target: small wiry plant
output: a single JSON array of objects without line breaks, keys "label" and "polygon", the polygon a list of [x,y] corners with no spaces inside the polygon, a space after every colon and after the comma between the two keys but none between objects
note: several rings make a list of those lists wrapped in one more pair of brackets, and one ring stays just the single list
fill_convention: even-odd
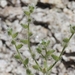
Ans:
[{"label": "small wiry plant", "polygon": [[[16,31],[14,34],[12,29],[10,29],[8,30],[8,34],[11,35],[12,39],[11,43],[14,45],[15,45],[15,46],[17,53],[15,56],[15,58],[20,60],[24,66],[26,70],[27,75],[33,75],[31,71],[32,70],[30,70],[28,65],[30,60],[28,59],[30,58],[24,58],[26,59],[22,58],[20,51],[19,53],[19,49],[21,49],[23,45],[23,44],[27,44],[29,49],[29,51],[33,60],[34,60],[35,64],[36,65],[32,65],[32,66],[34,69],[39,71],[43,73],[43,75],[50,75],[50,73],[52,69],[56,64],[60,59],[61,61],[61,58],[66,47],[67,47],[70,40],[74,34],[75,32],[75,26],[70,26],[71,36],[68,38],[63,39],[64,45],[62,50],[59,56],[55,55],[54,52],[56,50],[48,50],[47,48],[50,43],[50,41],[48,41],[42,40],[36,49],[37,53],[40,53],[38,54],[42,57],[43,61],[43,65],[41,68],[41,66],[38,62],[35,57],[36,56],[35,53],[32,52],[30,44],[30,39],[31,35],[32,35],[30,31],[29,26],[31,22],[31,17],[29,16],[33,13],[34,7],[33,6],[29,6],[29,11],[26,11],[24,12],[27,17],[28,24],[21,24],[23,28],[27,29],[28,31],[28,39],[24,39],[20,40],[20,44],[17,45],[16,42],[16,38],[18,34]],[[48,64],[48,60],[49,62],[48,58],[49,59],[50,56],[53,60],[54,58],[54,63],[51,65]],[[43,53],[44,51],[44,55]]]}]

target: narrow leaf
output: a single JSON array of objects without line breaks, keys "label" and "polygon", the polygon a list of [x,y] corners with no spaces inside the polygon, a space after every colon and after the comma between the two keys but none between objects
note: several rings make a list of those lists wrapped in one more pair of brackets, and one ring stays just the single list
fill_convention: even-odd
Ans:
[{"label": "narrow leaf", "polygon": [[48,65],[46,59],[44,62],[44,67],[46,70],[48,66],[46,65]]},{"label": "narrow leaf", "polygon": [[18,49],[22,48],[22,46],[24,45],[20,44],[15,47]]},{"label": "narrow leaf", "polygon": [[9,29],[8,31],[8,35],[12,35],[12,29]]},{"label": "narrow leaf", "polygon": [[17,59],[20,59],[20,56],[18,55],[13,56]]},{"label": "narrow leaf", "polygon": [[48,57],[49,56],[55,52],[55,50],[51,50],[47,51],[46,57],[47,56]]},{"label": "narrow leaf", "polygon": [[75,33],[75,26],[71,26],[70,24],[70,30],[72,34]]},{"label": "narrow leaf", "polygon": [[50,43],[49,39],[46,43],[46,45],[47,47]]},{"label": "narrow leaf", "polygon": [[24,44],[28,44],[28,40],[20,40],[20,42],[22,42]]},{"label": "narrow leaf", "polygon": [[31,22],[31,18],[28,18],[28,22]]},{"label": "narrow leaf", "polygon": [[30,16],[30,12],[28,11],[24,11],[25,15]]},{"label": "narrow leaf", "polygon": [[31,70],[30,69],[26,69],[26,73],[29,75],[31,74]]},{"label": "narrow leaf", "polygon": [[13,34],[12,33],[12,38],[16,38],[18,34],[18,32],[17,32]]},{"label": "narrow leaf", "polygon": [[66,43],[70,40],[68,38],[64,38],[63,41],[64,42]]},{"label": "narrow leaf", "polygon": [[46,68],[44,68],[42,69],[43,73],[46,73]]},{"label": "narrow leaf", "polygon": [[16,44],[16,43],[13,39],[11,42],[12,44]]},{"label": "narrow leaf", "polygon": [[42,40],[41,44],[44,45],[46,45],[46,41]]},{"label": "narrow leaf", "polygon": [[38,53],[41,53],[41,48],[39,47],[36,49]]},{"label": "narrow leaf", "polygon": [[33,6],[29,6],[30,12],[32,13],[34,9],[34,7]]},{"label": "narrow leaf", "polygon": [[39,70],[39,67],[37,65],[33,65],[32,67],[37,70]]},{"label": "narrow leaf", "polygon": [[29,60],[27,57],[24,61],[24,65],[26,66],[28,64]]},{"label": "narrow leaf", "polygon": [[56,61],[60,58],[59,57],[53,54],[51,55],[54,60]]},{"label": "narrow leaf", "polygon": [[29,36],[32,36],[32,32],[29,32]]},{"label": "narrow leaf", "polygon": [[28,25],[26,24],[22,24],[20,25],[24,28],[28,28]]},{"label": "narrow leaf", "polygon": [[35,60],[35,54],[33,52],[32,56]]}]

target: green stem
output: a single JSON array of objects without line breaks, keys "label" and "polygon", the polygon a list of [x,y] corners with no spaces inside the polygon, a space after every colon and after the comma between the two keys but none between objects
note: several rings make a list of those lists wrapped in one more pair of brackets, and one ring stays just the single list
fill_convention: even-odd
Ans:
[{"label": "green stem", "polygon": [[[16,48],[16,50],[19,56],[22,63],[23,65],[24,63],[24,62],[23,58],[22,58],[20,53],[18,49]],[[26,67],[25,64],[24,67]],[[16,43],[15,46],[16,47]]]},{"label": "green stem", "polygon": [[[44,47],[46,55],[45,53],[45,56],[47,55],[47,51],[46,47]],[[45,60],[47,61],[47,57],[45,57]]]},{"label": "green stem", "polygon": [[74,33],[70,35],[72,36],[70,36],[68,41],[63,48],[61,53],[60,54],[59,59],[60,57],[59,61],[60,60],[62,55],[64,51],[67,46],[67,45],[74,34]]},{"label": "green stem", "polygon": [[29,23],[28,24],[28,45],[29,51],[33,59],[38,66],[41,71],[42,71],[42,69],[39,65],[38,63],[34,58],[32,52],[30,45],[30,34]]},{"label": "green stem", "polygon": [[61,53],[60,54],[59,59],[52,64],[48,69],[47,72],[51,70],[55,65],[61,58],[61,56],[62,56],[64,51],[67,46],[67,45],[74,34],[74,33],[70,35],[72,36],[70,36],[68,41],[63,48]]}]

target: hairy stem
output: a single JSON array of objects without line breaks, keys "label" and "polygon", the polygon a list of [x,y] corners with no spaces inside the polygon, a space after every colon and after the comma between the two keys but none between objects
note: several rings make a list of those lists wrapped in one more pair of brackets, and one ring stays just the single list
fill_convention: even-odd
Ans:
[{"label": "hairy stem", "polygon": [[[23,65],[24,63],[24,62],[23,58],[22,58],[20,53],[18,49],[16,48],[16,50],[19,56],[22,63]],[[26,67],[25,64],[24,67]],[[16,47],[16,43],[15,46]]]},{"label": "hairy stem", "polygon": [[47,72],[51,70],[55,65],[61,58],[65,49],[67,46],[70,40],[74,34],[74,33],[70,35],[72,36],[70,36],[68,41],[64,46],[61,53],[60,52],[59,59],[52,64],[48,69]]},{"label": "hairy stem", "polygon": [[29,23],[28,24],[28,45],[29,51],[33,59],[38,66],[41,71],[42,71],[42,69],[36,60],[33,56],[32,51],[30,45],[30,34]]}]

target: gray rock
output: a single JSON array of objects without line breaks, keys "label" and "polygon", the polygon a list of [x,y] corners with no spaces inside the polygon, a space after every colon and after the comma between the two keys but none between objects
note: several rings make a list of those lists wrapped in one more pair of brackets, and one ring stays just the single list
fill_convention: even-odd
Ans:
[{"label": "gray rock", "polygon": [[4,47],[3,46],[3,44],[1,40],[0,41],[0,48]]},{"label": "gray rock", "polygon": [[22,0],[20,1],[26,5],[27,4],[32,4],[36,5],[36,4],[38,0]]},{"label": "gray rock", "polygon": [[11,0],[11,3],[16,6],[21,6],[21,3],[20,2],[22,1],[18,0]]},{"label": "gray rock", "polygon": [[0,16],[4,17],[8,17],[9,20],[12,20],[16,17],[20,19],[21,19],[23,15],[23,11],[21,7],[14,7],[10,6],[8,7],[9,6],[5,7],[5,8],[1,10],[0,15]]},{"label": "gray rock", "polygon": [[13,31],[17,32],[21,32],[22,28],[22,27],[19,22],[19,20],[15,20],[12,24]]},{"label": "gray rock", "polygon": [[69,1],[68,6],[71,10],[75,10],[75,2],[73,1],[71,2],[70,3]]},{"label": "gray rock", "polygon": [[0,60],[0,72],[4,72],[5,71],[8,64],[5,60]]},{"label": "gray rock", "polygon": [[47,37],[48,30],[40,26],[33,26],[35,27],[31,28],[31,31],[33,35],[32,36],[31,41],[34,42],[39,42],[43,39]]},{"label": "gray rock", "polygon": [[7,7],[7,1],[5,0],[0,0],[0,6],[4,8],[6,5]]}]

